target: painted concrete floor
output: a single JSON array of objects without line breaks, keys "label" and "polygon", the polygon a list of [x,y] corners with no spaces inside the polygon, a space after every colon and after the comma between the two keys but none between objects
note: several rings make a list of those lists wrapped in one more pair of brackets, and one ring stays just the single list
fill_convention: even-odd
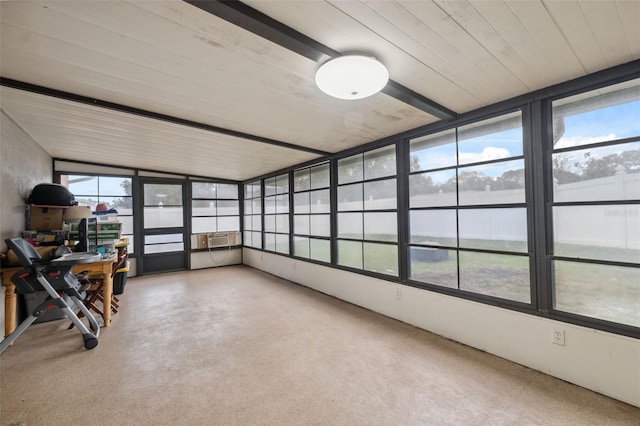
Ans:
[{"label": "painted concrete floor", "polygon": [[111,327],[102,330],[98,348],[85,352],[79,332],[66,329],[69,321],[61,320],[32,326],[0,358],[0,424],[49,425],[539,425],[640,425],[640,409],[551,377],[244,266],[229,267],[130,279]]}]

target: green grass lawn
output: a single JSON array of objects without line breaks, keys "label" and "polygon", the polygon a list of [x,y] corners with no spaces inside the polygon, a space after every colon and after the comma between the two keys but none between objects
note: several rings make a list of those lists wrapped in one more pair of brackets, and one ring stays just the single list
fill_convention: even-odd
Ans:
[{"label": "green grass lawn", "polygon": [[[558,310],[640,327],[640,269],[634,268],[560,261],[555,261],[555,302]],[[419,256],[411,256],[409,276],[413,280],[530,304],[530,289],[529,256],[521,256],[460,251],[458,260],[456,250],[444,248],[435,250],[447,252],[446,259],[438,261],[425,261]],[[397,245],[371,244],[348,241],[339,241],[339,265],[372,271],[393,276],[398,276]],[[640,251],[566,245],[555,249],[574,257],[625,260],[633,259],[637,262]],[[467,241],[460,245],[471,247],[479,245],[488,249],[522,252],[523,242],[495,241]],[[297,253],[308,253],[308,241],[301,241],[294,246]],[[330,260],[329,245],[323,246],[326,253],[316,253],[317,259],[325,261]],[[432,241],[444,245],[456,244],[455,240]],[[389,240],[381,235],[380,240]]]}]

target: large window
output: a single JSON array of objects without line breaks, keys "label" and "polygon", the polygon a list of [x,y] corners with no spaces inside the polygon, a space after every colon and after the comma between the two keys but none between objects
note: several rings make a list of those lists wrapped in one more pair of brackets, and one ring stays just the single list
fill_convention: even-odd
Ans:
[{"label": "large window", "polygon": [[409,209],[409,278],[412,280],[525,303],[531,302],[527,229],[527,211],[525,201],[525,167],[523,155],[522,121],[520,111],[506,115],[415,139],[410,142]]},{"label": "large window", "polygon": [[289,179],[288,174],[283,174],[264,180],[264,234],[265,238],[264,242],[266,250],[274,251],[285,254],[289,254],[289,235],[290,231],[289,218]]},{"label": "large window", "polygon": [[207,182],[191,182],[192,204],[192,223],[191,230],[192,234],[238,231],[240,230],[238,185],[234,184],[230,184]]},{"label": "large window", "polygon": [[398,254],[397,196],[396,162],[396,145],[389,146],[338,160],[337,215],[337,245],[339,265],[395,276],[399,275]]},{"label": "large window", "polygon": [[[575,83],[551,88],[530,97],[529,103],[519,97],[520,108],[511,103],[500,115],[495,107],[475,111],[452,124],[439,123],[437,129],[387,146],[336,154],[335,158],[264,179],[264,200],[260,196],[260,180],[245,185],[245,237],[247,246],[261,247],[260,235],[265,239],[265,249],[291,255],[354,271],[364,271],[386,276],[390,280],[500,306],[627,335],[637,334],[640,323],[640,78],[577,94]],[[260,233],[261,217],[265,224],[264,234]],[[262,200],[266,211],[259,211]],[[595,81],[585,80],[593,88]],[[541,100],[540,93],[550,94]]]},{"label": "large window", "polygon": [[331,262],[330,238],[331,234],[330,217],[330,167],[329,163],[322,164],[297,170],[294,173],[294,237],[293,254],[297,256],[327,262]]},{"label": "large window", "polygon": [[255,181],[244,185],[244,230],[243,241],[244,245],[256,248],[262,248],[262,215],[261,181]]},{"label": "large window", "polygon": [[71,193],[73,193],[78,204],[91,207],[91,211],[95,211],[98,204],[102,204],[106,205],[107,209],[115,209],[117,212],[117,220],[122,223],[121,236],[129,239],[128,251],[133,254],[134,246],[133,207],[132,186],[132,178],[124,176],[108,176],[90,175],[60,174],[60,183],[67,187]]},{"label": "large window", "polygon": [[553,235],[552,249],[549,253],[552,262],[553,308],[559,311],[640,327],[640,79],[554,101],[552,105],[553,123],[553,148],[551,156],[553,179],[551,223]]}]

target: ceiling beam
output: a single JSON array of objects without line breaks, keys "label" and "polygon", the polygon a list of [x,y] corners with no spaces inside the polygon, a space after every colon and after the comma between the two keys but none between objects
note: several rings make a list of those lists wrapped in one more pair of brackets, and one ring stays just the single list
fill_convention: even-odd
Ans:
[{"label": "ceiling beam", "polygon": [[199,129],[258,142],[289,149],[306,152],[322,156],[332,155],[329,152],[254,135],[237,131],[227,129],[189,120],[136,108],[84,96],[10,79],[4,77],[0,77],[0,86],[3,86],[61,99],[104,108],[148,118]]},{"label": "ceiling beam", "polygon": [[[341,56],[342,54],[279,22],[259,11],[237,0],[183,0],[200,9],[240,27],[285,48],[316,62],[324,62],[331,58]],[[444,120],[450,120],[459,117],[457,113],[390,79],[382,92],[392,97],[438,118]]]}]

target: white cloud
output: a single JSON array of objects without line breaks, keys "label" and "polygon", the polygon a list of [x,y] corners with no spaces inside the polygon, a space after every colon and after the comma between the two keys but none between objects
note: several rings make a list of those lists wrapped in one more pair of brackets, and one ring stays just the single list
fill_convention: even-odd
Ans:
[{"label": "white cloud", "polygon": [[509,150],[505,148],[489,147],[485,147],[482,152],[478,153],[469,153],[461,152],[459,155],[460,163],[462,164],[473,163],[483,161],[493,160],[497,159],[506,158],[510,156]]},{"label": "white cloud", "polygon": [[580,136],[564,137],[559,140],[554,147],[557,149],[569,147],[585,145],[589,144],[618,139],[615,133],[610,133],[607,135],[588,137]]}]

